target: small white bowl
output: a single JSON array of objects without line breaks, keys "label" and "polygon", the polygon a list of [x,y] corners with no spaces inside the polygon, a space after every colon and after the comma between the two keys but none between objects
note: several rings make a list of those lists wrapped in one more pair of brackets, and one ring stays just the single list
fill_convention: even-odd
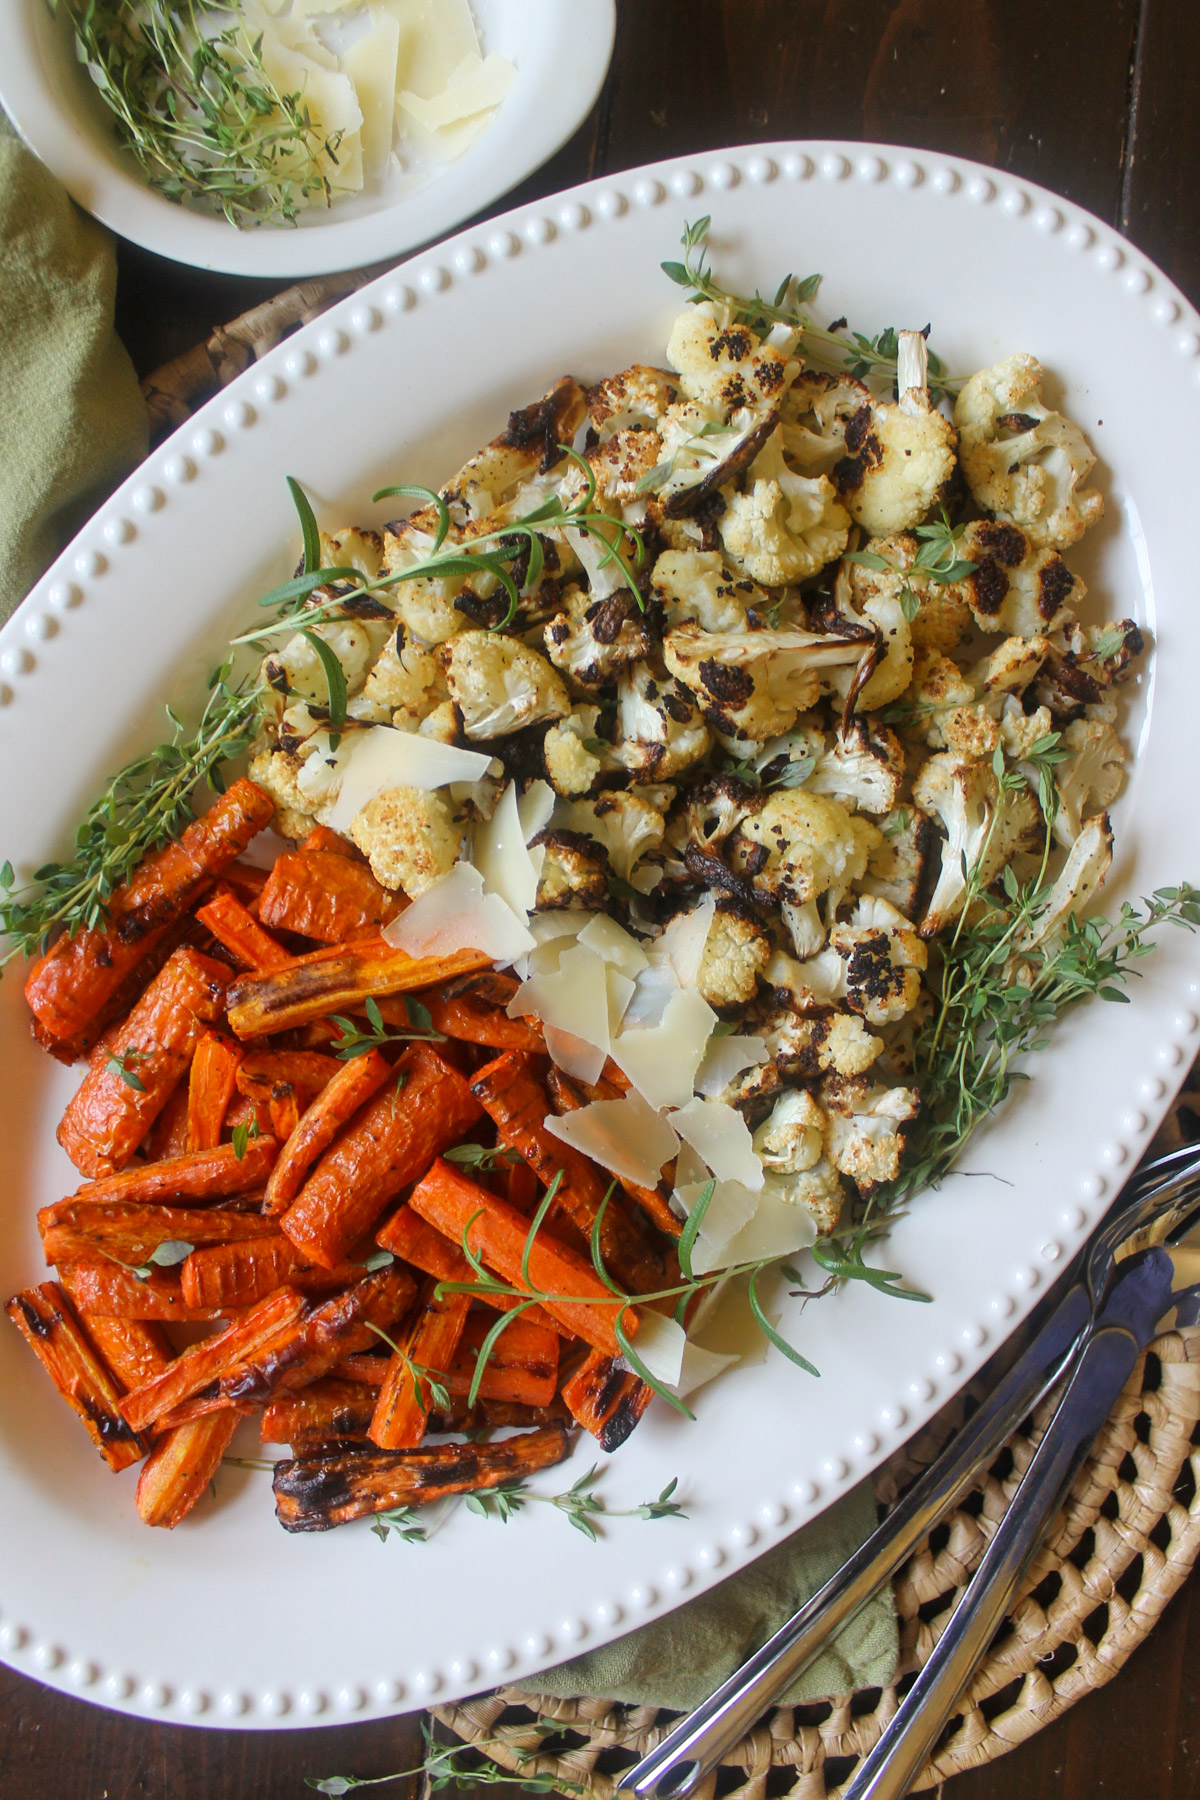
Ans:
[{"label": "small white bowl", "polygon": [[0,0],[0,102],[23,138],[84,208],[122,236],[159,254],[196,267],[244,275],[298,277],[335,272],[384,260],[439,237],[510,189],[545,162],[582,123],[601,89],[611,55],[615,30],[615,0],[472,0],[484,52],[497,51],[517,65],[518,77],[495,118],[463,157],[402,198],[387,192],[345,198],[330,208],[307,208],[296,227],[235,228],[223,220],[168,201],[148,186],[135,161],[117,142],[109,113],[77,60],[66,18],[52,16],[44,0]]}]

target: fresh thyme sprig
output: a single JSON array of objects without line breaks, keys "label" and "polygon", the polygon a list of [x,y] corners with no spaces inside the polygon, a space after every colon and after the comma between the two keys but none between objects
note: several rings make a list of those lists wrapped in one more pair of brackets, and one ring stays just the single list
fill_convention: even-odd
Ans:
[{"label": "fresh thyme sprig", "polygon": [[381,1541],[385,1541],[393,1533],[400,1541],[411,1544],[426,1542],[428,1534],[426,1528],[413,1508],[405,1506],[380,1513],[373,1519],[371,1530]]},{"label": "fresh thyme sprig", "polygon": [[[360,1788],[386,1784],[423,1775],[431,1792],[438,1792],[450,1786],[512,1785],[527,1793],[549,1795],[560,1792],[582,1795],[587,1791],[580,1785],[558,1775],[525,1774],[525,1766],[542,1754],[542,1746],[527,1751],[500,1739],[484,1740],[478,1745],[439,1746],[428,1727],[424,1727],[426,1755],[421,1766],[374,1778],[339,1776],[325,1778],[305,1777],[306,1786],[322,1794],[339,1797]],[[562,1728],[554,1721],[538,1720],[521,1729],[541,1738],[558,1736]],[[516,1772],[501,1766],[483,1754],[490,1747],[502,1747],[518,1764]]]},{"label": "fresh thyme sprig", "polygon": [[438,1378],[438,1372],[432,1371],[415,1361],[382,1327],[367,1320],[367,1327],[387,1345],[406,1367],[411,1380],[415,1400],[423,1415],[433,1410],[444,1412],[450,1409],[450,1396],[447,1387]]},{"label": "fresh thyme sprig", "polygon": [[107,1057],[104,1065],[107,1072],[116,1076],[126,1085],[136,1092],[145,1094],[145,1086],[132,1065],[147,1060],[149,1053],[130,1048],[119,1054],[115,1051]]},{"label": "fresh thyme sprig", "polygon": [[150,1254],[143,1265],[131,1265],[105,1251],[105,1258],[125,1269],[140,1281],[147,1282],[155,1268],[173,1268],[184,1262],[196,1247],[186,1240],[168,1240],[158,1245]]},{"label": "fresh thyme sprig", "polygon": [[678,1486],[678,1478],[671,1480],[657,1498],[631,1509],[609,1510],[602,1496],[594,1492],[600,1472],[598,1465],[594,1465],[565,1492],[555,1495],[542,1494],[530,1488],[525,1480],[512,1481],[466,1496],[466,1508],[481,1517],[494,1518],[505,1524],[532,1502],[545,1503],[564,1514],[570,1524],[594,1543],[600,1538],[595,1523],[597,1517],[608,1519],[630,1517],[653,1520],[688,1516],[672,1497]]},{"label": "fresh thyme sprig", "polygon": [[462,1168],[478,1171],[489,1171],[501,1167],[516,1167],[521,1161],[520,1153],[503,1145],[487,1147],[472,1143],[464,1143],[444,1151],[444,1159]]},{"label": "fresh thyme sprig", "polygon": [[[336,166],[341,132],[325,135],[315,124],[301,92],[283,92],[269,76],[261,57],[261,37],[251,37],[235,0],[216,6],[196,0],[49,0],[52,11],[62,4],[73,29],[76,54],[114,118],[118,139],[135,156],[151,186],[173,202],[194,201],[240,227],[272,222],[294,224],[301,205],[316,195],[328,203],[334,196],[326,165]],[[225,29],[211,30],[214,12],[231,18]]]},{"label": "fresh thyme sprig", "polygon": [[83,928],[102,927],[107,921],[107,903],[115,889],[127,880],[142,857],[176,837],[193,818],[191,798],[202,782],[221,789],[220,765],[246,751],[258,712],[258,686],[232,683],[232,664],[226,661],[209,678],[209,696],[195,732],[185,738],[183,724],[168,706],[166,714],[174,730],[171,741],[134,760],[111,779],[104,794],[92,805],[75,835],[75,854],[67,863],[49,862],[34,872],[32,885],[17,889],[11,862],[0,867],[0,933],[12,940],[0,959],[1,968],[18,952],[30,957],[41,952],[59,928],[72,937]]},{"label": "fresh thyme sprig", "polygon": [[[958,583],[976,571],[977,563],[958,555],[958,542],[966,528],[965,524],[954,527],[943,509],[941,520],[914,528],[914,534],[921,542],[909,568],[877,552],[860,550],[846,552],[843,560],[879,572],[891,572],[906,577],[911,574],[920,574],[928,581],[940,586]],[[905,619],[911,624],[920,610],[920,595],[905,581],[900,590],[899,600]]]},{"label": "fresh thyme sprig", "polygon": [[[819,273],[798,279],[789,273],[780,284],[772,301],[767,301],[757,290],[752,298],[736,295],[722,286],[713,275],[706,256],[711,215],[685,225],[682,240],[684,261],[663,261],[662,269],[674,283],[689,290],[692,299],[705,299],[726,310],[732,322],[744,324],[760,335],[776,324],[803,334],[805,352],[811,362],[864,379],[881,379],[893,385],[898,377],[898,333],[892,326],[870,338],[857,331],[846,333],[844,320],[839,328],[818,326],[805,308],[815,297],[822,279]],[[962,380],[947,376],[940,358],[930,349],[928,359],[930,392],[935,400],[960,388]]]},{"label": "fresh thyme sprig", "polygon": [[339,1035],[334,1044],[333,1053],[338,1059],[349,1061],[387,1045],[414,1041],[445,1042],[445,1036],[433,1028],[432,1017],[427,1005],[406,995],[404,1000],[410,1026],[409,1030],[394,1030],[388,1027],[374,998],[368,996],[365,1005],[368,1029],[364,1030],[360,1021],[341,1015],[332,1015],[331,1022],[338,1027]]}]

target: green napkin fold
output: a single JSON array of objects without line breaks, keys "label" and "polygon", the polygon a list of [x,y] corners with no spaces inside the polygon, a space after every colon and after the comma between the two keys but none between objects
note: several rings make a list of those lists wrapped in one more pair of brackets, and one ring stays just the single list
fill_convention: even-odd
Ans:
[{"label": "green napkin fold", "polygon": [[[787,1540],[684,1606],[610,1643],[529,1678],[529,1692],[564,1697],[599,1696],[627,1703],[688,1710],[700,1703],[757,1648],[859,1548],[876,1524],[876,1512],[871,1481],[865,1482]],[[893,1679],[898,1651],[898,1628],[888,1587],[857,1615],[785,1692],[780,1703],[797,1703],[863,1688],[885,1686]]]},{"label": "green napkin fold", "polygon": [[117,261],[109,235],[75,206],[62,186],[9,131],[0,113],[0,608],[2,623],[90,513],[147,452],[146,412],[132,363],[112,328]]}]

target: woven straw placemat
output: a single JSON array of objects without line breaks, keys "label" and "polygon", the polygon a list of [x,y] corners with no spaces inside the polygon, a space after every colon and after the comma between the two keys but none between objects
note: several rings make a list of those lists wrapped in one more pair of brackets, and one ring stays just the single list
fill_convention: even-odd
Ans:
[{"label": "woven straw placemat", "polygon": [[[954,1773],[986,1764],[1061,1715],[1083,1694],[1110,1681],[1153,1626],[1200,1554],[1200,1327],[1162,1334],[1141,1358],[1001,1630],[913,1791],[925,1791]],[[896,1684],[770,1712],[698,1792],[703,1800],[777,1800],[822,1800],[839,1792],[859,1759],[872,1748],[937,1639],[958,1595],[977,1565],[1028,1464],[1049,1416],[1049,1403],[1016,1431],[981,1483],[903,1566],[894,1583],[902,1639]],[[440,1724],[523,1782],[536,1775],[592,1800],[611,1800],[621,1773],[661,1740],[678,1714],[599,1699],[564,1700],[513,1687],[431,1711]],[[161,437],[282,338],[375,275],[372,269],[302,283],[259,305],[143,381],[153,436]],[[885,1508],[957,1427],[973,1398],[969,1389],[878,1472],[875,1486]],[[1152,1155],[1200,1138],[1200,1069],[1197,1064],[1151,1149]]]}]

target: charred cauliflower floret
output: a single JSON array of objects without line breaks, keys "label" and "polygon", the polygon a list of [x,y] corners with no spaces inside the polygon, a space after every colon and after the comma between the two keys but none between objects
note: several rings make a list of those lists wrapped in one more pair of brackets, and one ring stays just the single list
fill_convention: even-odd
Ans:
[{"label": "charred cauliflower floret", "polygon": [[590,837],[603,846],[612,870],[621,880],[629,881],[638,863],[649,853],[661,847],[665,831],[665,812],[675,794],[670,787],[657,791],[650,789],[645,795],[634,789],[603,793],[587,799],[558,802],[553,821],[555,828]]},{"label": "charred cauliflower floret", "polygon": [[927,649],[915,653],[911,685],[906,695],[906,703],[911,710],[913,729],[933,748],[945,748],[944,723],[961,711],[973,707],[976,699],[974,686],[955,662],[938,651]]},{"label": "charred cauliflower floret", "polygon": [[571,830],[545,829],[532,840],[533,845],[543,848],[544,856],[536,894],[536,908],[540,911],[572,907],[602,911],[609,903],[607,877],[609,864],[606,849],[592,837]]},{"label": "charred cauliflower floret", "polygon": [[673,810],[667,836],[668,844],[682,855],[689,843],[705,851],[718,850],[742,822],[766,803],[762,791],[730,775],[719,775],[688,791]]},{"label": "charred cauliflower floret", "polygon": [[865,651],[862,643],[800,630],[750,630],[739,632],[708,632],[687,623],[668,632],[662,648],[667,667],[697,699],[714,730],[728,738],[759,743],[788,731],[799,714],[813,705],[839,665],[856,666]]},{"label": "charred cauliflower floret", "polygon": [[895,1023],[916,1005],[928,959],[927,948],[912,924],[885,899],[864,896],[859,901],[849,921],[832,927],[827,955],[836,955],[845,967],[838,996],[873,1026]]},{"label": "charred cauliflower floret", "polygon": [[513,637],[481,630],[468,630],[441,645],[437,653],[451,697],[458,710],[466,736],[473,741],[506,735],[540,721],[564,718],[572,709],[569,695],[562,678],[540,654]]},{"label": "charred cauliflower floret", "polygon": [[749,469],[745,493],[726,491],[726,509],[718,524],[726,556],[744,575],[771,587],[806,580],[843,553],[849,540],[850,516],[839,502],[832,483],[824,476],[809,478],[795,473],[785,464],[783,433],[776,429]]},{"label": "charred cauliflower floret", "polygon": [[711,734],[696,700],[679,681],[646,661],[624,670],[618,685],[618,739],[613,749],[617,764],[643,780],[667,780],[701,760],[710,748]]},{"label": "charred cauliflower floret", "polygon": [[833,467],[832,478],[840,498],[854,520],[871,533],[904,532],[927,519],[943,496],[954,470],[958,433],[932,404],[927,387],[927,354],[921,333],[901,332],[898,382],[900,397],[895,404],[868,399],[848,421],[845,430],[845,455]]},{"label": "charred cauliflower floret", "polygon": [[299,840],[311,829],[314,822],[311,802],[298,785],[298,778],[306,757],[297,749],[280,749],[264,743],[250,756],[248,776],[271,797],[276,807],[274,826],[280,836]]},{"label": "charred cauliflower floret", "polygon": [[962,466],[976,504],[1000,520],[1016,524],[1036,546],[1063,549],[1074,543],[1103,515],[1104,503],[1098,490],[1082,486],[1095,463],[1095,455],[1080,429],[1061,414],[1045,407],[1041,395],[1043,371],[1035,357],[1016,353],[992,368],[978,372],[966,382],[956,402],[955,419],[960,434]]},{"label": "charred cauliflower floret", "polygon": [[856,690],[854,710],[861,713],[877,710],[904,696],[912,678],[914,655],[912,633],[898,589],[895,593],[880,589],[863,596],[860,612],[855,608],[848,572],[844,564],[833,587],[833,606],[821,611],[820,622],[848,636],[874,634],[874,670],[862,686],[858,669],[844,666],[830,675],[830,689],[846,703],[853,684]]},{"label": "charred cauliflower floret", "polygon": [[447,873],[463,851],[466,831],[449,796],[443,791],[400,787],[373,798],[355,817],[348,828],[348,836],[367,857],[375,878],[385,887],[415,898]]},{"label": "charred cauliflower floret", "polygon": [[858,1074],[870,1067],[883,1051],[883,1040],[869,1032],[860,1016],[827,1009],[812,1016],[801,1016],[786,1006],[770,1012],[757,1029],[782,1075],[789,1080],[811,1081],[831,1072],[847,1076]]},{"label": "charred cauliflower floret", "polygon": [[789,1203],[803,1208],[811,1214],[819,1234],[829,1234],[835,1230],[845,1201],[845,1190],[836,1168],[827,1157],[822,1157],[811,1167],[781,1180],[778,1190]]},{"label": "charred cauliflower floret", "polygon": [[691,549],[663,551],[655,563],[652,576],[652,596],[661,603],[668,628],[691,622],[710,632],[727,632],[747,629],[747,609],[767,606],[768,596],[752,582],[727,575],[720,552]]},{"label": "charred cauliflower floret", "polygon": [[[520,489],[559,466],[564,460],[561,446],[572,442],[587,412],[586,395],[572,376],[560,379],[542,398],[510,414],[506,429],[469,460],[440,491],[455,525],[480,521],[513,499]],[[408,523],[414,531],[436,532],[438,520],[434,507],[423,507]]]},{"label": "charred cauliflower floret", "polygon": [[[329,680],[318,652],[304,632],[297,632],[281,649],[264,658],[262,672],[266,683],[279,698],[281,710],[288,700],[314,701],[327,706],[329,695]],[[307,629],[333,652],[345,676],[347,693],[354,696],[363,688],[376,647],[366,626],[353,620],[331,619],[316,623]]]},{"label": "charred cauliflower floret", "polygon": [[595,479],[597,494],[602,504],[599,510],[614,512],[626,505],[635,503],[644,495],[647,481],[664,458],[664,449],[657,431],[633,428],[616,432],[588,452],[586,458]]},{"label": "charred cauliflower floret", "polygon": [[937,884],[920,928],[922,936],[929,939],[960,914],[966,897],[968,873],[986,887],[1018,852],[1037,846],[1044,821],[1033,795],[1025,788],[1001,794],[990,762],[981,762],[946,751],[927,760],[913,784],[913,797],[918,806],[936,818],[945,835]]},{"label": "charred cauliflower floret", "polygon": [[804,369],[786,392],[781,407],[786,452],[791,465],[806,476],[829,475],[846,453],[846,431],[849,421],[872,403],[873,396],[864,383],[854,377]]},{"label": "charred cauliflower floret", "polygon": [[631,594],[624,589],[599,600],[577,585],[570,585],[562,595],[562,610],[544,627],[544,640],[550,661],[580,687],[591,690],[613,680],[624,668],[649,654],[652,644],[650,631]]},{"label": "charred cauliflower floret", "polygon": [[392,633],[372,666],[363,688],[361,698],[364,704],[390,718],[397,711],[403,712],[415,723],[424,717],[446,698],[445,686],[437,660],[430,651],[410,638],[401,623]]},{"label": "charred cauliflower floret", "polygon": [[730,860],[738,872],[750,877],[757,892],[777,902],[804,904],[836,886],[844,888],[864,875],[869,855],[879,842],[881,833],[863,817],[851,814],[834,800],[798,789],[773,792],[759,811],[743,821],[731,841]]},{"label": "charred cauliflower floret", "polygon": [[789,1089],[780,1095],[771,1112],[753,1135],[753,1146],[768,1173],[790,1175],[815,1167],[822,1155],[826,1116],[806,1089]]},{"label": "charred cauliflower floret", "polygon": [[331,533],[320,531],[319,536],[320,550],[318,567],[322,569],[331,568],[352,568],[369,580],[373,580],[379,573],[382,550],[381,534],[373,530],[350,526]]},{"label": "charred cauliflower floret", "polygon": [[679,373],[681,391],[690,399],[713,406],[724,420],[738,408],[765,409],[775,406],[800,367],[769,344],[761,344],[755,334],[743,325],[722,326],[711,303],[703,302],[684,309],[677,317],[668,342],[667,361]]},{"label": "charred cauliflower floret", "polygon": [[1125,751],[1111,725],[1084,718],[1065,725],[1061,737],[1061,747],[1069,753],[1067,760],[1055,768],[1054,774],[1059,797],[1059,807],[1054,820],[1054,834],[1060,843],[1070,847],[1078,838],[1086,819],[1105,810],[1119,793],[1124,779]]},{"label": "charred cauliflower floret", "polygon": [[927,573],[913,566],[921,547],[915,536],[903,534],[871,538],[863,547],[864,554],[883,560],[890,566],[881,570],[862,564],[850,565],[849,574],[852,603],[860,614],[880,594],[898,602],[904,589],[917,598],[918,610],[909,623],[914,648],[931,648],[949,656],[969,640],[972,624],[972,613],[958,586],[934,582]]},{"label": "charred cauliflower floret", "polygon": [[1066,609],[1080,604],[1088,591],[1080,578],[1072,573],[1054,548],[1036,545],[1013,524],[982,520],[969,523],[958,542],[960,556],[976,564],[975,570],[951,591],[962,596],[980,629],[1032,638],[1044,635],[1070,616]]},{"label": "charred cauliflower floret", "polygon": [[852,1180],[864,1196],[898,1175],[905,1138],[904,1126],[918,1115],[919,1095],[909,1088],[892,1088],[870,1083],[864,1075],[847,1078],[835,1076],[824,1080],[819,1091],[820,1103],[827,1116],[825,1151],[833,1166]]},{"label": "charred cauliflower floret", "polygon": [[606,749],[601,749],[602,740],[596,737],[600,712],[598,707],[576,707],[564,720],[551,724],[543,741],[543,754],[546,777],[557,794],[568,797],[589,793],[602,775],[610,758]]},{"label": "charred cauliflower floret", "polygon": [[1132,671],[1133,661],[1143,652],[1145,641],[1141,629],[1130,618],[1106,623],[1103,627],[1082,627],[1072,622],[1052,635],[1050,653],[1033,690],[1037,701],[1050,709],[1056,723],[1081,716],[1085,708],[1104,704],[1110,688],[1124,680]]},{"label": "charred cauliflower floret", "polygon": [[934,834],[930,820],[919,808],[910,805],[899,808],[879,821],[883,839],[869,857],[866,874],[858,884],[861,893],[885,900],[909,920],[915,917],[924,874],[932,849]]},{"label": "charred cauliflower floret", "polygon": [[678,386],[666,372],[648,365],[632,365],[588,389],[586,395],[589,422],[602,444],[617,433],[631,429],[656,430],[660,421],[678,396]]},{"label": "charred cauliflower floret", "polygon": [[750,911],[725,898],[717,902],[705,943],[697,979],[697,989],[710,1006],[719,1011],[749,1004],[757,992],[758,980],[771,956],[771,943],[766,931]]},{"label": "charred cauliflower floret", "polygon": [[1112,859],[1112,831],[1107,813],[1100,813],[1086,822],[1072,845],[1066,861],[1049,894],[1044,908],[1029,925],[1017,946],[1017,955],[1023,959],[1036,950],[1047,955],[1062,938],[1068,920],[1081,913],[1103,883]]},{"label": "charred cauliflower floret", "polygon": [[658,519],[679,519],[697,512],[717,491],[736,480],[756,459],[779,421],[775,410],[765,412],[740,406],[724,422],[718,408],[689,400],[671,408],[661,423],[658,438],[661,462],[642,486],[652,488],[651,517]]},{"label": "charred cauliflower floret", "polygon": [[905,773],[905,756],[899,740],[886,726],[855,716],[844,734],[840,729],[819,758],[812,774],[804,784],[806,791],[835,799],[848,808],[875,814],[887,814],[894,808]]}]

